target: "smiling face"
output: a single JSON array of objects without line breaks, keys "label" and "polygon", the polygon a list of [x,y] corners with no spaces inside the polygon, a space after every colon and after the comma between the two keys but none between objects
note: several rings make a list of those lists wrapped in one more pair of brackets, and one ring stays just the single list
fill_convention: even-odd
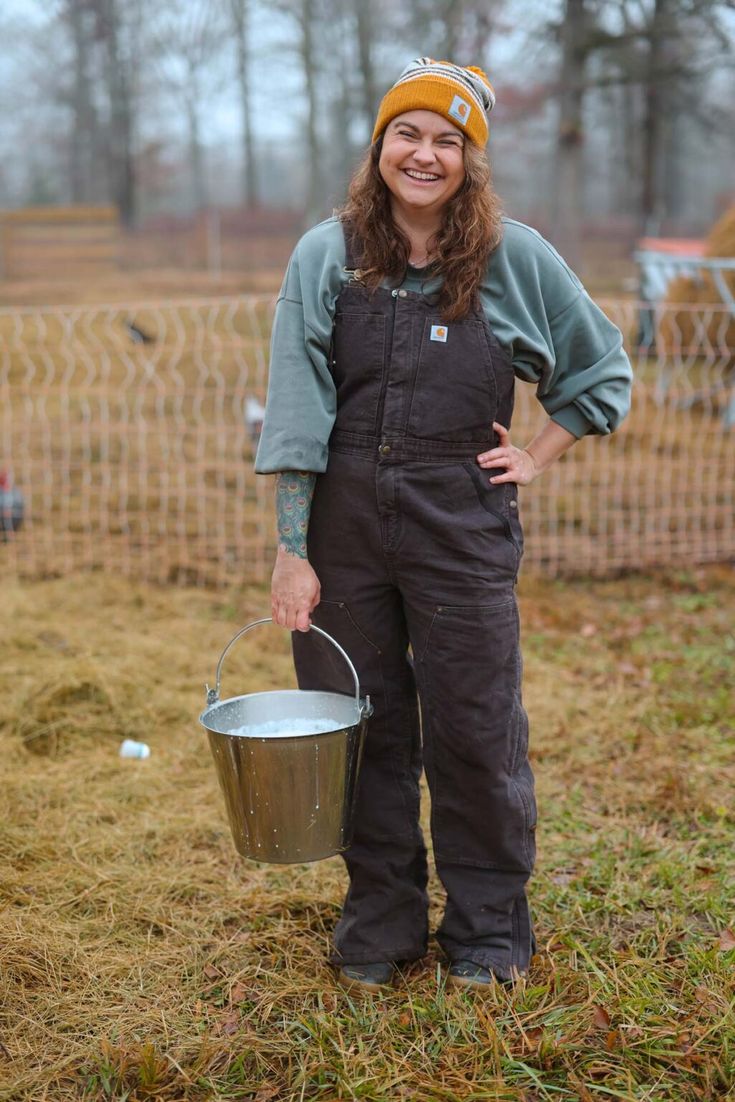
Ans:
[{"label": "smiling face", "polygon": [[440,114],[426,110],[413,110],[393,118],[385,130],[379,163],[380,174],[391,193],[393,202],[405,214],[439,214],[450,199],[455,195],[465,178],[463,151],[465,138],[461,131]]}]

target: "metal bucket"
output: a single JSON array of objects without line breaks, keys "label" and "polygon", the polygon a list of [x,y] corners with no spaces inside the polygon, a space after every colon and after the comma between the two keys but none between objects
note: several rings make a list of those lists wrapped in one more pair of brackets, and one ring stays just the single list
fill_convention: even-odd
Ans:
[{"label": "metal bucket", "polygon": [[[344,657],[354,678],[355,696],[316,691],[288,690],[254,693],[219,701],[223,659],[235,642],[254,627],[273,621],[267,617],[247,625],[230,640],[218,660],[214,690],[207,687],[207,706],[199,718],[207,731],[235,845],[240,855],[263,862],[283,863],[316,861],[345,850],[351,841],[353,799],[368,716],[373,712],[368,696],[361,702],[358,675],[346,652],[329,634],[314,625],[310,629],[325,637]],[[275,729],[266,733],[235,733],[237,729],[265,724]],[[316,720],[332,719],[334,726],[321,731]],[[287,728],[300,720],[298,735]]]}]

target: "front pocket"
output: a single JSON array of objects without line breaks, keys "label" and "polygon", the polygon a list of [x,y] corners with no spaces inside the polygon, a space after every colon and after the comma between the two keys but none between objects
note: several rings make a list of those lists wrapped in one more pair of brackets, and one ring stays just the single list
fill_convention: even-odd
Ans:
[{"label": "front pocket", "polygon": [[377,430],[377,420],[385,363],[385,318],[382,314],[341,311],[335,316],[332,346],[333,355],[331,367],[337,393],[337,410],[336,427],[350,431],[374,434]]},{"label": "front pocket", "polygon": [[446,324],[446,341],[432,340],[432,332],[441,323],[438,317],[423,318],[419,341],[419,355],[407,423],[408,434],[413,437],[448,442],[482,443],[488,440],[497,411],[497,387],[486,334],[482,322],[471,320]]},{"label": "front pocket", "polygon": [[[514,484],[506,483],[494,486],[489,483],[489,473],[475,463],[468,461],[462,465],[469,475],[475,488],[479,503],[483,509],[497,519],[502,526],[504,536],[516,549],[520,555],[522,548],[522,538],[517,513],[517,499],[514,493]],[[511,508],[515,514],[516,525],[512,522]]]}]

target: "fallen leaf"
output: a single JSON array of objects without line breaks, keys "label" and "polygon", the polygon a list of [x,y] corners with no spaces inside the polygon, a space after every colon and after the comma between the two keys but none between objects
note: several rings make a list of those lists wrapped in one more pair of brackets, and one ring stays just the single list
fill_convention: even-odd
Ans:
[{"label": "fallen leaf", "polygon": [[524,1039],[528,1048],[534,1051],[539,1048],[544,1036],[544,1031],[543,1027],[535,1027],[524,1031]]},{"label": "fallen leaf", "polygon": [[591,623],[585,623],[581,628],[579,632],[580,636],[584,638],[589,638],[593,636],[597,633],[598,629],[596,624]]},{"label": "fallen leaf", "polygon": [[614,1049],[622,1047],[622,1036],[618,1030],[612,1030],[607,1033],[605,1041],[605,1045],[609,1052],[614,1050]]},{"label": "fallen leaf", "polygon": [[731,929],[727,928],[720,935],[718,943],[718,947],[720,951],[729,951],[735,949],[735,934]]},{"label": "fallen leaf", "polygon": [[596,1028],[609,1030],[611,1023],[611,1018],[607,1011],[601,1006],[595,1005],[593,1009],[593,1022]]},{"label": "fallen leaf", "polygon": [[241,983],[236,983],[230,991],[230,1003],[237,1004],[246,1000],[249,994],[249,988],[245,985]]},{"label": "fallen leaf", "polygon": [[219,1021],[219,1032],[225,1035],[231,1035],[237,1032],[240,1024],[240,1018],[237,1011],[232,1011]]},{"label": "fallen leaf", "polygon": [[713,992],[703,986],[697,986],[694,992],[695,999],[707,1010],[711,1013],[717,1013],[718,1007]]}]

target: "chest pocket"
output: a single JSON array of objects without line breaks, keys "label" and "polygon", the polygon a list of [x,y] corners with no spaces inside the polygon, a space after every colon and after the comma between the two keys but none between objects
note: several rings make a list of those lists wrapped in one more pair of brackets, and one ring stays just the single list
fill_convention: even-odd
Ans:
[{"label": "chest pocket", "polygon": [[386,354],[386,320],[383,314],[345,311],[338,311],[334,318],[332,370],[337,392],[337,412],[336,427],[359,433],[375,434],[378,429],[378,413]]},{"label": "chest pocket", "polygon": [[[408,436],[441,441],[482,443],[487,440],[496,417],[498,400],[494,369],[484,327],[481,322],[473,319],[444,325],[436,318],[422,319],[419,356],[407,424]],[[436,336],[437,328],[444,328],[445,341],[432,339],[432,331]]]}]

